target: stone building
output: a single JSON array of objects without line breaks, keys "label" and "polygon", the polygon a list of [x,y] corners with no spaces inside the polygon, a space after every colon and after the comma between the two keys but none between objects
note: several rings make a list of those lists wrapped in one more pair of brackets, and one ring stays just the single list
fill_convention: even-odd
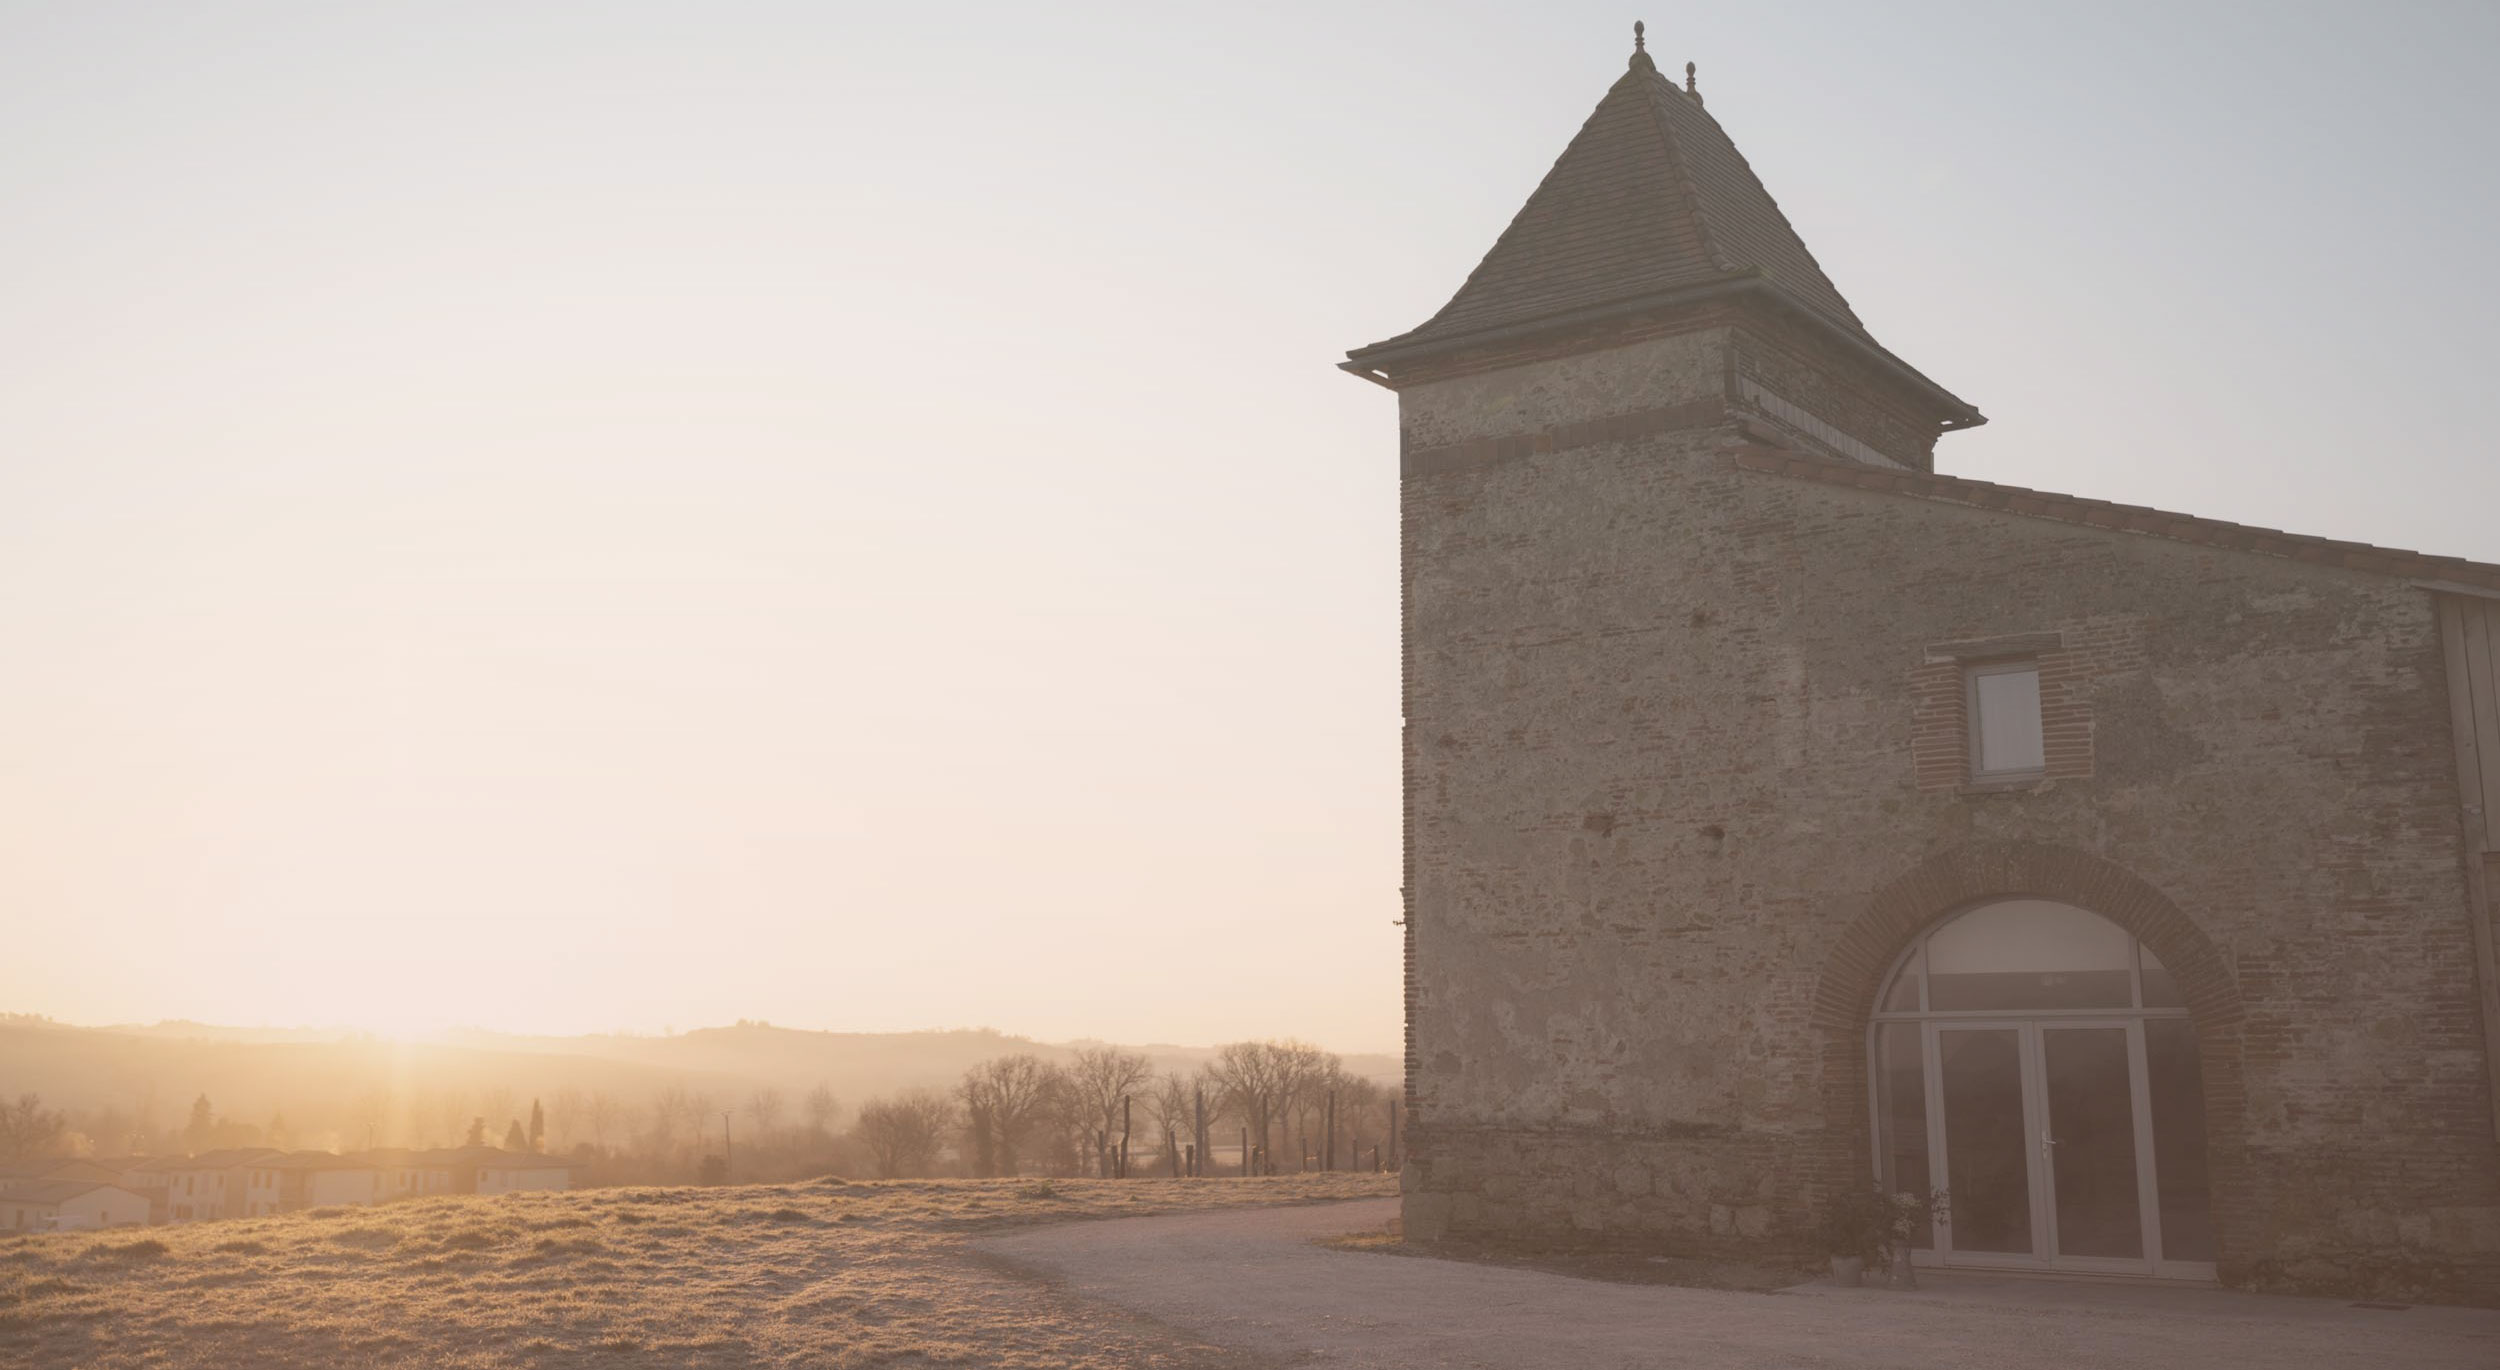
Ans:
[{"label": "stone building", "polygon": [[1933,444],[1980,412],[1874,341],[1686,79],[1679,87],[1638,51],[1459,293],[1420,328],[1351,353],[1345,368],[1398,392],[1401,436],[1410,1232],[1617,1243],[1733,1258],[1812,1258],[1821,1206],[1849,1186],[1949,1190],[1951,1218],[1922,1240],[1921,1261],[2483,1301],[2500,1300],[2500,1198],[2493,892],[2500,875],[2500,566],[2311,538],[1934,473]]}]

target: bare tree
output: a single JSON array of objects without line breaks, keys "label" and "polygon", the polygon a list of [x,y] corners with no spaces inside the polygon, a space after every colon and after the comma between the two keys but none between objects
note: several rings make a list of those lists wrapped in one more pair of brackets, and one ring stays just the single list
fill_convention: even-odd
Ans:
[{"label": "bare tree", "polygon": [[838,1100],[828,1084],[821,1082],[805,1094],[801,1107],[810,1129],[820,1135],[830,1135],[834,1120],[838,1114]]},{"label": "bare tree", "polygon": [[490,1128],[493,1122],[517,1120],[517,1106],[514,1093],[509,1087],[498,1086],[487,1090],[482,1094],[478,1112],[489,1118]]},{"label": "bare tree", "polygon": [[1159,1132],[1167,1130],[1177,1137],[1185,1139],[1192,1137],[1194,1124],[1194,1099],[1191,1080],[1176,1071],[1167,1071],[1154,1080],[1143,1101],[1152,1124]]},{"label": "bare tree", "polygon": [[384,1132],[392,1114],[392,1098],[385,1090],[375,1089],[360,1094],[351,1105],[350,1115],[359,1130],[353,1140],[354,1146],[371,1147],[382,1145]]},{"label": "bare tree", "polygon": [[1384,1108],[1389,1093],[1379,1082],[1367,1077],[1347,1074],[1338,1085],[1338,1115],[1339,1141],[1350,1166],[1360,1169],[1364,1152],[1369,1148],[1384,1145],[1386,1122]]},{"label": "bare tree", "polygon": [[46,1155],[68,1130],[66,1116],[59,1110],[44,1110],[39,1093],[27,1092],[18,1095],[14,1101],[0,1108],[0,1156],[12,1162]]},{"label": "bare tree", "polygon": [[605,1150],[607,1133],[621,1121],[622,1104],[614,1095],[605,1090],[595,1090],[590,1093],[587,1108],[587,1116],[591,1129],[593,1146]]},{"label": "bare tree", "polygon": [[[1308,1138],[1314,1158],[1328,1156],[1331,1143],[1327,1131],[1330,1122],[1328,1111],[1332,1098],[1337,1106],[1338,1143],[1344,1143],[1348,1124],[1347,1103],[1358,1081],[1346,1072],[1340,1056],[1314,1048],[1305,1048],[1309,1052],[1295,1105],[1298,1131]],[[1335,1163],[1324,1159],[1318,1163],[1325,1169]]]},{"label": "bare tree", "polygon": [[720,1109],[714,1095],[708,1092],[695,1092],[687,1098],[687,1106],[695,1138],[695,1151],[698,1156],[702,1155],[709,1144],[708,1131],[719,1119]]},{"label": "bare tree", "polygon": [[1211,1082],[1219,1088],[1228,1108],[1237,1114],[1243,1126],[1264,1144],[1273,1118],[1288,1090],[1279,1075],[1280,1065],[1269,1043],[1252,1041],[1223,1045],[1206,1069]]},{"label": "bare tree", "polygon": [[1060,1072],[1030,1054],[1015,1054],[980,1063],[966,1072],[956,1091],[965,1108],[965,1121],[974,1153],[976,1174],[1017,1174],[1020,1154],[1041,1122],[1045,1121],[1060,1089]]},{"label": "bare tree", "polygon": [[868,1150],[880,1178],[901,1178],[925,1174],[947,1132],[956,1124],[956,1106],[946,1097],[929,1090],[912,1090],[861,1106],[853,1133]]},{"label": "bare tree", "polygon": [[755,1091],[750,1097],[747,1108],[748,1120],[758,1144],[767,1142],[779,1128],[781,1119],[786,1111],[785,1095],[778,1087],[766,1086]]},{"label": "bare tree", "polygon": [[555,1149],[564,1150],[577,1140],[579,1132],[587,1120],[584,1096],[579,1089],[568,1086],[557,1091],[549,1114]]},{"label": "bare tree", "polygon": [[1072,1064],[1064,1072],[1072,1115],[1083,1128],[1103,1137],[1120,1132],[1122,1100],[1143,1091],[1153,1072],[1147,1057],[1108,1046],[1079,1048]]},{"label": "bare tree", "polygon": [[[1144,1101],[1155,1135],[1156,1145],[1175,1151],[1195,1143],[1196,1105],[1199,1090],[1204,1086],[1203,1075],[1185,1076],[1176,1071],[1167,1071],[1153,1081]],[[1168,1155],[1164,1161],[1174,1174],[1180,1173],[1178,1158]]]},{"label": "bare tree", "polygon": [[657,1092],[650,1108],[649,1135],[644,1148],[653,1158],[663,1159],[673,1156],[681,1127],[691,1127],[699,1117],[696,1105],[682,1086],[668,1086]]},{"label": "bare tree", "polygon": [[448,1139],[460,1137],[466,1128],[470,1117],[469,1097],[462,1091],[447,1091],[437,1098],[437,1109],[442,1127],[440,1135]]},{"label": "bare tree", "polygon": [[1324,1073],[1327,1054],[1303,1042],[1290,1040],[1241,1042],[1224,1045],[1207,1069],[1210,1082],[1222,1088],[1227,1102],[1261,1145],[1270,1145],[1270,1164],[1275,1156],[1270,1130],[1285,1123],[1285,1112],[1304,1095],[1310,1081]]}]

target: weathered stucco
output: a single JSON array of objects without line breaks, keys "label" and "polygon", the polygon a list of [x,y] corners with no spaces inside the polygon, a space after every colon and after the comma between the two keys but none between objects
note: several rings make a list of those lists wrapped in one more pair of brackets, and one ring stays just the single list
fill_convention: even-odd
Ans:
[{"label": "weathered stucco", "polygon": [[[2177,956],[2204,955],[2244,1017],[2202,1023],[2225,1278],[2266,1285],[2500,1300],[2500,1151],[2493,1144],[2440,649],[2428,595],[2398,579],[1736,470],[1728,452],[1745,439],[1733,414],[1702,426],[1411,474],[1402,486],[1415,1128],[1407,1177],[1409,1230],[1633,1241],[1692,1251],[1801,1254],[1819,1197],[1867,1169],[1861,1022],[1817,1025],[1838,947],[1887,883],[1951,853],[2023,848],[2107,863],[2167,902]],[[1914,676],[1935,643],[2046,632],[2074,654],[2090,739],[2089,774],[2007,793],[1919,787],[1912,762]],[[1400,399],[1408,448],[1508,437],[1722,393],[1732,332],[1716,329],[1405,388]]]}]

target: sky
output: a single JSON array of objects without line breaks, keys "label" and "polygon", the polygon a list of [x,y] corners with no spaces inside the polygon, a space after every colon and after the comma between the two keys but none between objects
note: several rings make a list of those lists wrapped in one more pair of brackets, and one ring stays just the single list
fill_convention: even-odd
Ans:
[{"label": "sky", "polygon": [[1123,5],[14,3],[0,0],[0,920],[0,1008],[76,1020],[659,1031],[745,1018],[850,1031],[984,1025],[1040,1037],[1197,1043],[1290,1033],[1348,1051],[1399,1040],[1395,400],[1332,363],[1424,319],[1457,287],[1622,68],[1638,17],[1662,66],[1697,61],[1702,93],[1876,337],[1992,418],[1940,444],[1940,471],[2453,555],[2500,561],[2500,467],[2487,414],[2500,354],[2500,9],[2483,3],[1956,3]]}]

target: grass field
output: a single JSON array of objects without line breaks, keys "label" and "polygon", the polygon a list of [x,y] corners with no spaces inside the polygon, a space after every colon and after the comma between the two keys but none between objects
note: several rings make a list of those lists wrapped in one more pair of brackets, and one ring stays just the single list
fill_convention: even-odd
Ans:
[{"label": "grass field", "polygon": [[1220,1365],[1230,1359],[1214,1347],[1013,1275],[968,1251],[969,1238],[1033,1223],[1394,1194],[1394,1176],[1339,1174],[1244,1180],[818,1182],[778,1186],[621,1189],[421,1200],[377,1208],[334,1208],[269,1218],[104,1232],[0,1238],[0,1365],[104,1367],[350,1367],[381,1364],[464,1367],[965,1366],[1076,1367]]}]

